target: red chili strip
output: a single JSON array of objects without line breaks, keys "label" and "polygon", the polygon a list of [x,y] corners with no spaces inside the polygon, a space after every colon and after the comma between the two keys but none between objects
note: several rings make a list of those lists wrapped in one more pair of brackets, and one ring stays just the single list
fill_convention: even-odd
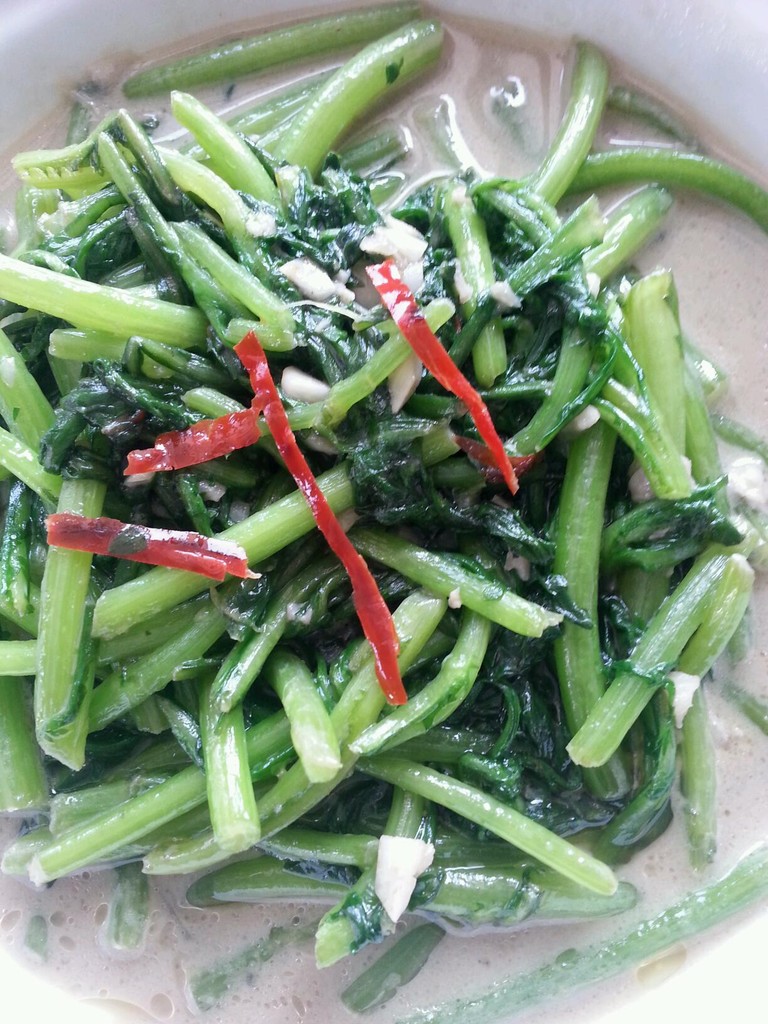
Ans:
[{"label": "red chili strip", "polygon": [[124,523],[107,517],[89,518],[73,513],[55,513],[47,517],[47,537],[49,545],[114,557],[155,565],[195,572],[221,582],[227,573],[242,578],[255,578],[248,568],[246,553],[239,545],[189,531],[175,531]]},{"label": "red chili strip", "polygon": [[397,661],[399,644],[393,620],[367,564],[348,538],[322,492],[297,443],[270,372],[264,350],[253,332],[249,332],[234,349],[249,375],[255,396],[254,405],[262,410],[274,441],[288,469],[305,498],[317,525],[330,547],[343,564],[352,583],[354,605],[364,633],[373,650],[379,684],[390,704],[404,704],[407,699]]},{"label": "red chili strip", "polygon": [[409,288],[401,279],[396,266],[391,259],[381,264],[367,267],[367,272],[382,301],[405,338],[428,370],[442,386],[463,401],[477,429],[492,454],[494,462],[512,495],[518,491],[518,483],[515,472],[483,399],[455,364],[430,328]]},{"label": "red chili strip", "polygon": [[215,418],[201,420],[184,430],[160,434],[152,448],[134,450],[129,453],[125,475],[159,471],[170,471],[204,463],[255,443],[259,439],[258,415],[255,409],[249,408]]},{"label": "red chili strip", "polygon": [[[474,439],[454,434],[452,439],[476,464],[486,478],[492,481],[498,481],[502,480],[502,475],[494,460],[493,456],[488,446]],[[518,477],[531,468],[540,457],[540,452],[522,456],[509,456],[510,461]]]}]

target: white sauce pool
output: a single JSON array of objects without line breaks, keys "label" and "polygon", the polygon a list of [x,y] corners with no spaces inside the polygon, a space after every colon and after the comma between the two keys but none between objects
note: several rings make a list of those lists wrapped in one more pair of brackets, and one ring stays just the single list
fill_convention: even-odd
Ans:
[{"label": "white sauce pool", "polygon": [[[0,942],[18,957],[25,957],[24,936],[30,916],[41,913],[49,923],[48,958],[34,969],[84,999],[123,1001],[126,1021],[171,1021],[182,1024],[196,1019],[184,999],[184,984],[188,974],[250,946],[276,923],[301,923],[319,915],[317,908],[300,906],[227,906],[199,911],[180,905],[190,879],[153,881],[151,926],[145,951],[137,958],[121,959],[104,952],[98,940],[112,881],[110,871],[59,881],[50,890],[36,891],[14,878],[0,878]],[[722,409],[760,431],[768,428],[768,287],[768,238],[741,215],[700,199],[680,195],[660,237],[648,247],[639,262],[645,271],[664,265],[674,269],[684,329],[733,379]],[[444,95],[450,95],[458,130],[487,172],[515,176],[535,167],[560,119],[564,48],[552,48],[504,29],[476,43],[457,23],[450,23],[451,42],[440,70],[384,116],[410,124],[418,147],[426,136],[419,126]],[[714,684],[708,689],[718,745],[721,826],[717,859],[710,872],[695,877],[685,861],[681,812],[665,835],[618,873],[637,886],[643,895],[637,917],[649,916],[685,891],[721,874],[752,844],[766,837],[768,818],[755,815],[768,785],[768,740],[720,698]],[[396,1020],[413,1008],[486,987],[501,976],[534,967],[563,949],[581,945],[626,926],[617,919],[598,923],[530,927],[515,933],[493,932],[467,939],[447,937],[426,969],[387,1006],[367,1017],[374,1024]],[[336,994],[381,951],[378,947],[321,973],[315,969],[311,942],[284,950],[267,967],[253,967],[249,983],[238,984],[223,1003],[200,1019],[213,1024],[324,1024],[355,1019],[340,1004]],[[515,1018],[523,1024],[546,1019],[569,1024],[582,1024],[648,982],[631,975],[590,996],[580,993],[550,1009]],[[754,650],[737,669],[739,682],[760,697],[768,698],[766,629],[756,628]],[[491,113],[491,90],[508,89],[510,126],[508,131]],[[764,590],[755,599],[754,622],[768,623],[768,607]],[[416,157],[415,174],[434,164],[434,153]],[[28,146],[42,137],[38,131],[16,147]],[[247,85],[239,85],[234,98],[246,94]],[[42,130],[55,144],[61,135]],[[718,673],[724,678],[732,670],[725,664]],[[116,101],[104,98],[104,111]],[[157,108],[145,100],[142,110]],[[628,137],[640,138],[641,127]]]}]

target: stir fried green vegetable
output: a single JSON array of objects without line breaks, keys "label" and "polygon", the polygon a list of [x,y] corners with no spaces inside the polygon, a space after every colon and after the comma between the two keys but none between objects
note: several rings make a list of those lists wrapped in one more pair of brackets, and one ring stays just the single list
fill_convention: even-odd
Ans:
[{"label": "stir fried green vegetable", "polygon": [[[639,896],[614,870],[670,826],[672,792],[681,771],[691,860],[699,869],[716,859],[715,764],[706,705],[711,667],[742,625],[767,527],[759,513],[728,496],[714,433],[766,456],[764,443],[706,406],[713,368],[681,335],[672,273],[637,276],[630,263],[663,222],[677,184],[717,195],[768,227],[768,195],[738,172],[697,153],[652,149],[591,152],[608,99],[686,139],[650,100],[613,89],[606,60],[588,43],[579,44],[564,119],[541,166],[523,180],[486,179],[470,166],[411,188],[389,172],[414,142],[390,127],[345,150],[347,129],[440,58],[444,29],[404,4],[266,34],[128,78],[126,96],[170,89],[173,115],[192,137],[171,149],[123,110],[83,132],[79,111],[66,148],[19,154],[13,163],[22,183],[17,249],[0,257],[0,457],[4,508],[0,573],[0,810],[25,814],[24,829],[3,855],[3,870],[42,884],[88,868],[119,864],[106,940],[123,951],[145,942],[149,897],[144,874],[189,874],[192,906],[307,898],[327,905],[313,932],[320,967],[384,940],[390,947],[341,997],[357,1013],[383,1003],[420,970],[449,926],[511,928],[528,919],[593,918],[631,911]],[[619,969],[763,895],[767,877],[763,851],[724,880],[601,948],[504,984],[492,997],[417,1017],[437,1021],[513,1012],[568,976],[576,985]],[[185,88],[363,41],[368,45],[334,68],[228,122]],[[188,988],[196,1008],[212,1007],[237,979],[309,931],[275,928],[232,960],[195,975]],[[591,189],[632,181],[645,184],[605,211]],[[428,918],[394,943],[395,924],[404,913]],[[730,691],[754,720],[753,697]]]}]

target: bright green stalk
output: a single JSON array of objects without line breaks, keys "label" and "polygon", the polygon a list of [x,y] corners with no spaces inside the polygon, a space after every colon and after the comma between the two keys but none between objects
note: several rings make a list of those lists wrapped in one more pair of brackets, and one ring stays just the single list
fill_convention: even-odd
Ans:
[{"label": "bright green stalk", "polygon": [[323,560],[312,565],[286,584],[282,589],[269,603],[258,629],[248,631],[223,660],[212,685],[212,698],[221,712],[227,711],[242,700],[261,671],[271,653],[280,642],[290,620],[291,606],[301,606],[323,591],[327,587],[334,588],[345,576],[343,568],[334,560]]},{"label": "bright green stalk", "polygon": [[48,788],[42,763],[41,753],[35,739],[31,709],[27,700],[27,685],[24,680],[15,678],[1,678],[0,683],[0,813],[19,812],[38,812],[46,809],[49,801]]},{"label": "bright green stalk", "polygon": [[29,533],[31,509],[31,491],[19,481],[14,481],[9,488],[0,548],[0,600],[3,604],[10,605],[19,617],[25,617],[33,610],[30,595],[30,576]]},{"label": "bright green stalk", "polygon": [[755,848],[727,874],[704,888],[689,893],[653,918],[645,920],[621,933],[579,951],[568,950],[568,956],[560,955],[550,963],[528,973],[498,981],[491,990],[415,1012],[399,1024],[482,1024],[509,1019],[515,1014],[563,993],[619,975],[710,928],[747,907],[764,899],[768,891],[768,847],[762,845]]},{"label": "bright green stalk", "polygon": [[[371,651],[363,649],[362,664],[353,674],[331,716],[335,732],[343,743],[352,740],[377,718],[386,702],[376,676]],[[261,805],[264,835],[271,835],[290,824],[316,804],[334,788],[334,782],[310,785],[302,765],[298,763],[283,775],[270,792],[265,795]],[[398,664],[403,675],[413,663],[439,624],[445,612],[445,602],[423,592],[417,592],[408,596],[395,611],[393,618],[400,640]],[[354,766],[356,755],[342,747],[342,768],[335,781],[343,778]]]},{"label": "bright green stalk", "polygon": [[562,269],[570,265],[586,250],[590,250],[603,241],[606,226],[595,197],[590,197],[575,210],[532,255],[515,269],[507,279],[512,290],[520,297],[549,280]]},{"label": "bright green stalk", "polygon": [[630,348],[642,370],[656,413],[664,423],[676,448],[682,453],[685,447],[685,412],[684,359],[680,331],[675,309],[676,299],[671,273],[665,271],[658,271],[641,279],[632,286],[624,304],[624,321]]},{"label": "bright green stalk", "polygon": [[0,415],[12,434],[36,452],[39,448],[41,437],[54,422],[53,410],[37,382],[28,369],[22,356],[17,351],[4,332],[0,329]]},{"label": "bright green stalk", "polygon": [[714,861],[717,847],[716,802],[717,777],[716,766],[716,750],[711,731],[705,691],[700,688],[694,695],[692,703],[685,717],[679,746],[681,763],[681,788],[685,799],[684,810],[690,860],[693,867],[701,871]]},{"label": "bright green stalk", "polygon": [[350,745],[350,749],[361,755],[370,755],[385,747],[393,746],[400,740],[421,734],[444,720],[458,707],[468,694],[478,675],[491,637],[491,623],[485,618],[469,610],[463,613],[461,628],[455,646],[445,658],[437,675],[417,693],[410,697],[406,704],[394,709],[378,722],[368,727]]},{"label": "bright green stalk", "polygon": [[35,674],[37,668],[38,654],[38,642],[34,640],[22,640],[18,641],[0,640],[0,676],[31,676]]},{"label": "bright green stalk", "polygon": [[585,767],[594,767],[604,764],[617,749],[626,734],[664,679],[663,671],[675,667],[683,649],[699,626],[713,593],[721,578],[729,557],[708,550],[696,561],[683,580],[662,604],[633,650],[630,659],[630,669],[619,673],[595,706],[568,746],[568,752],[576,763]]},{"label": "bright green stalk", "polygon": [[543,449],[562,426],[565,408],[578,397],[585,383],[593,358],[592,347],[577,328],[568,328],[564,331],[560,353],[551,389],[529,422],[504,445],[510,454],[519,455],[530,454]]},{"label": "bright green stalk", "polygon": [[[447,185],[443,193],[443,205],[448,232],[456,254],[461,273],[472,293],[471,297],[462,304],[463,317],[468,318],[476,309],[479,296],[491,288],[496,279],[485,225],[465,187],[457,183]],[[491,387],[498,376],[506,370],[507,358],[503,329],[499,319],[494,319],[486,326],[476,340],[472,351],[475,376],[482,387]]]},{"label": "bright green stalk", "polygon": [[[297,762],[258,800],[263,832],[268,838],[281,832],[328,795],[353,768],[356,758],[352,752],[342,750],[342,766],[334,778],[324,783],[310,783],[301,763]],[[355,736],[378,716],[385,702],[374,668],[372,653],[361,645],[361,664],[354,672],[331,716],[334,729],[342,740]],[[402,674],[414,663],[439,624],[445,610],[445,603],[418,591],[404,600],[392,616],[401,641],[398,663]],[[222,860],[222,851],[215,847],[212,833],[207,831],[181,844],[176,844],[171,852],[174,870],[195,870]],[[167,848],[158,857],[146,858],[147,870],[166,872],[169,868]]]},{"label": "bright green stalk", "polygon": [[106,331],[80,330],[58,328],[51,332],[49,343],[49,354],[59,359],[89,362],[101,357],[112,361],[121,361],[128,339],[119,337]]},{"label": "bright green stalk", "polygon": [[[685,371],[685,413],[686,429],[685,452],[691,463],[691,474],[698,484],[710,483],[724,476],[716,437],[706,404],[703,387],[690,358],[687,355]],[[716,499],[720,510],[726,515],[730,509],[727,496],[721,490]]]},{"label": "bright green stalk", "polygon": [[349,60],[320,87],[304,109],[290,124],[273,149],[275,158],[307,168],[313,175],[317,173],[326,155],[347,129],[392,87],[403,83],[436,61],[441,51],[443,33],[439,24],[433,21],[416,21],[373,42]]},{"label": "bright green stalk", "polygon": [[109,903],[108,913],[104,926],[104,939],[109,947],[120,952],[131,952],[139,950],[143,947],[149,921],[150,898],[148,878],[142,872],[140,863],[134,862],[118,867],[115,872],[115,880]]},{"label": "bright green stalk", "polygon": [[294,747],[310,783],[324,783],[335,777],[342,767],[338,740],[331,720],[309,670],[301,659],[287,651],[277,651],[268,661],[265,670],[266,680],[278,695],[291,725],[291,736]]},{"label": "bright green stalk", "polygon": [[364,868],[375,865],[379,839],[374,835],[340,834],[289,826],[262,842],[259,847],[266,852],[283,860],[297,861],[317,860],[323,863],[352,866]]},{"label": "bright green stalk", "polygon": [[343,167],[365,178],[392,165],[406,156],[410,149],[410,144],[403,129],[398,127],[387,127],[362,141],[344,147],[339,154]]},{"label": "bright green stalk", "polygon": [[[323,916],[318,925],[315,940],[315,958],[318,968],[325,968],[358,951],[371,941],[372,937],[361,924],[360,918],[376,934],[385,935],[392,931],[395,923],[390,920],[375,891],[375,867],[366,867],[347,893]],[[418,838],[424,823],[425,801],[395,786],[390,809],[384,829],[384,835]]]},{"label": "bright green stalk", "polygon": [[167,344],[188,348],[200,345],[204,342],[207,323],[202,313],[197,309],[160,300],[143,298],[124,290],[97,284],[28,264],[0,254],[0,297],[67,321],[80,329],[93,329],[111,332],[117,323],[127,336],[134,335],[146,336]]},{"label": "bright green stalk", "polygon": [[657,497],[672,500],[689,496],[692,488],[689,472],[664,423],[659,420],[645,399],[629,387],[611,378],[604,386],[601,395],[593,401],[605,422],[612,427],[632,450],[640,463]]},{"label": "bright green stalk", "polygon": [[718,161],[695,153],[685,153],[671,148],[639,147],[627,147],[588,155],[568,187],[570,192],[589,192],[602,187],[650,181],[666,187],[676,186],[698,190],[736,206],[753,219],[764,231],[768,231],[768,192],[737,170]]},{"label": "bright green stalk", "polygon": [[184,631],[171,638],[168,642],[133,661],[118,667],[94,690],[90,708],[89,729],[93,732],[103,728],[166,686],[178,668],[186,662],[202,657],[226,630],[226,619],[216,607],[209,602],[197,611]]},{"label": "bright green stalk", "polygon": [[222,715],[212,700],[210,681],[203,687],[200,700],[200,724],[208,799],[215,842],[223,850],[231,854],[242,852],[258,842],[261,832],[259,817],[250,774],[242,705],[239,705]]},{"label": "bright green stalk", "polygon": [[363,761],[360,766],[367,774],[391,783],[450,809],[493,833],[569,879],[599,894],[610,895],[616,891],[618,884],[612,872],[604,865],[526,816],[475,788],[425,766],[393,756],[380,755]]},{"label": "bright green stalk", "polygon": [[583,260],[585,271],[598,275],[601,281],[608,279],[641,249],[658,230],[673,201],[671,196],[665,189],[652,185],[632,193],[611,209],[606,215],[606,229],[603,241],[585,254]]},{"label": "bright green stalk", "polygon": [[289,62],[315,56],[367,41],[417,16],[420,8],[415,3],[402,3],[353,12],[347,11],[322,18],[309,20],[231,42],[216,45],[209,50],[140,71],[129,77],[123,85],[126,97],[136,97],[169,90],[229,80]]},{"label": "bright green stalk", "polygon": [[591,148],[601,118],[608,92],[609,70],[604,57],[596,48],[582,41],[577,47],[576,61],[571,84],[571,95],[559,129],[541,166],[527,181],[528,187],[551,203],[556,205],[568,189]]},{"label": "bright green stalk", "polygon": [[40,464],[34,451],[0,426],[0,465],[25,484],[39,496],[50,510],[55,509],[62,485],[61,478],[44,470]]},{"label": "bright green stalk", "polygon": [[202,266],[226,292],[232,296],[260,319],[277,331],[284,339],[281,349],[290,349],[293,345],[294,318],[287,304],[268,289],[253,275],[247,272],[243,266],[229,256],[199,228],[191,224],[179,224],[173,225],[187,253]]},{"label": "bright green stalk", "polygon": [[[605,691],[606,679],[602,660],[598,621],[598,602],[601,540],[604,522],[604,511],[616,440],[615,433],[599,422],[593,428],[577,437],[571,444],[559,504],[553,571],[568,580],[568,591],[570,599],[589,616],[592,624],[588,629],[564,621],[561,634],[554,642],[555,662],[566,719],[571,734],[576,733]],[[626,791],[628,783],[620,758],[611,759],[605,767],[584,771],[585,783],[594,794],[605,799],[612,799]]]},{"label": "bright green stalk", "polygon": [[430,552],[402,538],[374,529],[355,529],[351,535],[354,544],[363,555],[388,566],[416,583],[446,598],[458,589],[463,605],[508,629],[526,636],[541,636],[546,629],[560,624],[562,617],[520,597],[499,583],[496,587],[489,586],[489,580],[474,573],[456,559],[436,552]]},{"label": "bright green stalk", "polygon": [[[30,876],[39,884],[76,871],[90,863],[98,863],[117,851],[204,803],[206,798],[206,780],[203,772],[195,766],[191,766],[115,808],[111,808],[57,837],[52,838],[42,850],[38,850],[30,866]],[[247,730],[247,742],[251,776],[255,780],[272,776],[292,753],[287,720],[282,713],[273,715]]]},{"label": "bright green stalk", "polygon": [[[331,428],[338,425],[354,405],[370,395],[412,352],[411,347],[399,331],[392,324],[390,336],[360,369],[333,385],[323,402],[310,405],[304,408],[290,411],[289,418],[294,429],[313,426]],[[453,303],[446,299],[438,299],[428,303],[423,312],[430,329],[434,332],[448,322],[455,312]]]},{"label": "bright green stalk", "polygon": [[278,190],[267,170],[251,149],[230,126],[196,98],[186,93],[175,91],[171,95],[171,109],[177,121],[191,132],[208,156],[213,171],[233,188],[273,205],[279,202]]},{"label": "bright green stalk", "polygon": [[609,864],[624,863],[633,856],[637,844],[645,844],[653,837],[653,830],[664,824],[666,815],[670,815],[670,797],[676,778],[676,748],[673,716],[666,693],[659,693],[654,699],[655,705],[649,714],[656,720],[653,724],[646,717],[642,766],[642,782],[621,809],[600,832],[592,848],[592,853]]},{"label": "bright green stalk", "polygon": [[175,182],[186,192],[197,197],[218,214],[237,254],[246,266],[258,266],[257,242],[249,232],[249,223],[254,214],[241,196],[213,171],[190,157],[164,147],[157,148]]},{"label": "bright green stalk", "polygon": [[[303,78],[295,84],[283,89],[274,96],[271,92],[267,99],[257,101],[255,105],[245,108],[241,105],[227,114],[226,123],[239,134],[251,136],[258,141],[260,136],[283,125],[303,107],[319,85],[330,76],[334,69],[329,69]],[[180,148],[181,152],[197,160],[204,158],[204,151],[195,143],[185,143]]]},{"label": "bright green stalk", "polygon": [[[138,578],[104,593],[97,603],[94,621],[94,636],[111,637],[126,631],[130,627],[165,613],[183,601],[207,589],[211,583],[198,574],[160,567],[151,570]],[[296,491],[221,533],[217,537],[242,545],[246,551],[249,563],[259,563],[310,531],[316,524],[302,494]],[[334,512],[338,514],[351,506],[354,498],[347,467],[341,465],[318,477],[318,482]]]},{"label": "bright green stalk", "polygon": [[[713,860],[716,850],[716,787],[717,777],[714,745],[707,713],[705,693],[700,687],[694,695],[693,704],[684,717],[679,746],[681,758],[681,783],[685,801],[684,808],[691,860],[695,868],[702,869]],[[699,628],[683,651],[678,666],[679,671],[695,676],[704,677],[732,638],[747,609],[753,589],[754,571],[742,555],[733,555],[728,560],[721,579]]]},{"label": "bright green stalk", "polygon": [[[52,546],[48,552],[41,590],[38,642],[38,665],[35,686],[35,716],[38,741],[45,752],[73,768],[82,768],[85,758],[85,742],[88,731],[88,715],[94,676],[96,653],[91,636],[93,605],[91,575],[92,554]],[[106,484],[95,481],[78,479],[63,481],[58,512],[71,512],[88,517],[100,516],[106,492]]]}]

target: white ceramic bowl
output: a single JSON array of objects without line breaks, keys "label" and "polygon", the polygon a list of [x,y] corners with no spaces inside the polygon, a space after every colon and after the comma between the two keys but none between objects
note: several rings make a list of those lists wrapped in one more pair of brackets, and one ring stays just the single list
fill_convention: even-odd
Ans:
[{"label": "white ceramic bowl", "polygon": [[[768,133],[765,129],[765,108],[768,97],[768,8],[762,0],[699,0],[695,5],[676,0],[512,0],[485,0],[480,17],[563,38],[575,35],[591,39],[633,71],[679,100],[693,115],[713,125],[726,146],[748,166],[768,175]],[[181,38],[242,23],[261,22],[273,10],[281,21],[295,12],[326,11],[330,5],[322,0],[219,0],[0,0],[0,152],[51,111],[84,69],[117,54],[150,52]],[[601,1018],[601,1024],[631,1024],[649,1020],[670,1021],[679,1015],[704,1022],[728,1020],[729,1015],[746,1022],[765,1019],[763,951],[768,947],[768,915],[758,913],[734,936],[697,955],[692,962],[664,984]],[[43,983],[0,951],[0,986],[3,1020],[54,1021],[58,1024],[107,1024],[115,1019],[110,1011],[85,1008]],[[466,0],[438,0],[428,6],[433,10],[468,15]]]}]

